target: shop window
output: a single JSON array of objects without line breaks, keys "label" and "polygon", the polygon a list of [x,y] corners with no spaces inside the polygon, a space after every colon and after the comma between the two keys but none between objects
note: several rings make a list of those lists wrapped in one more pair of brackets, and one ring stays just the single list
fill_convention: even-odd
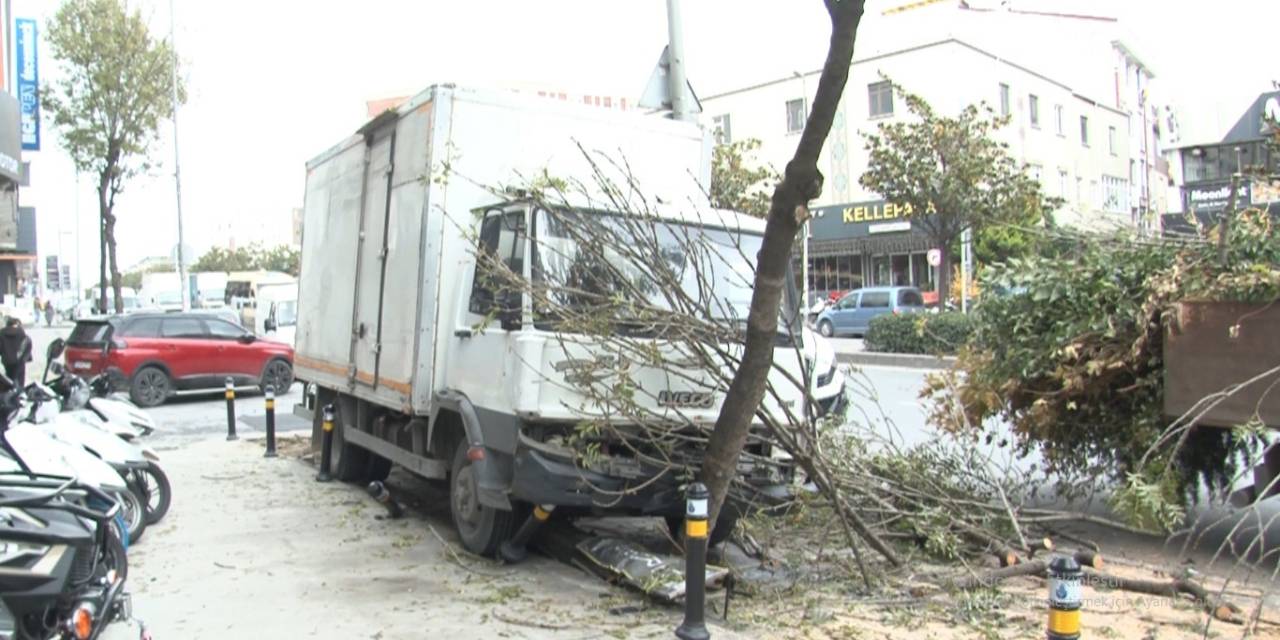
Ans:
[{"label": "shop window", "polygon": [[892,276],[892,286],[908,286],[911,284],[910,279],[910,263],[909,256],[905,254],[900,254],[891,256]]},{"label": "shop window", "polygon": [[870,284],[873,286],[888,286],[891,282],[890,260],[888,255],[877,255],[872,257],[872,280]]},{"label": "shop window", "polygon": [[917,287],[924,291],[932,291],[936,288],[934,283],[933,268],[928,265],[926,253],[915,253],[911,255],[912,277],[912,285]]}]

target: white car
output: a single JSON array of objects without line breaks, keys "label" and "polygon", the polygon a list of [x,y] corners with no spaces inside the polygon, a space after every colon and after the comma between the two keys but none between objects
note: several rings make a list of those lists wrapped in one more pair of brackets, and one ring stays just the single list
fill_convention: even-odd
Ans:
[{"label": "white car", "polygon": [[830,341],[806,327],[803,332],[802,339],[805,345],[805,355],[814,362],[813,376],[810,389],[810,395],[819,406],[818,415],[822,416],[843,410],[846,401],[845,390],[845,375],[838,362],[835,351]]}]

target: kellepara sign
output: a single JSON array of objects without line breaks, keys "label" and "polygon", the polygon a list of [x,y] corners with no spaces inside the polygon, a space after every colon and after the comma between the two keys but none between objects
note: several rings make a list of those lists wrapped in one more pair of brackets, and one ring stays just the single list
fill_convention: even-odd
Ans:
[{"label": "kellepara sign", "polygon": [[[811,221],[811,231],[814,239],[830,239],[860,237],[891,233],[911,232],[914,227],[911,222],[912,217],[917,214],[910,205],[890,203],[883,200],[818,207],[814,209],[814,216]],[[934,212],[931,207],[925,214]]]},{"label": "kellepara sign", "polygon": [[40,150],[40,124],[38,86],[39,82],[36,44],[37,30],[36,21],[32,19],[16,19],[15,23],[16,65],[17,69],[16,78],[17,93],[20,106],[20,128],[22,149],[36,151]]}]

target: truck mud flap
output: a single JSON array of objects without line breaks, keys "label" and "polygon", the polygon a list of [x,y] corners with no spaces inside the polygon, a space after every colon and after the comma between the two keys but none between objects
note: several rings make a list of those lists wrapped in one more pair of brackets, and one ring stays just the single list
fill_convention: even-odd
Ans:
[{"label": "truck mud flap", "polygon": [[472,462],[472,468],[476,478],[478,493],[477,499],[481,505],[507,511],[511,511],[512,507],[508,494],[510,483],[507,479],[512,477],[513,460],[511,456],[503,454],[486,446],[481,424],[474,406],[465,395],[447,390],[436,393],[437,403],[456,411],[461,418],[467,441],[470,445],[484,447],[486,454],[483,458]]}]

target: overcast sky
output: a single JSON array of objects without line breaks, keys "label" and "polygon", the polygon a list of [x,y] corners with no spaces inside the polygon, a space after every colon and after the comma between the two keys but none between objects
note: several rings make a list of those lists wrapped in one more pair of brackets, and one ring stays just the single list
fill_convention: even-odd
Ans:
[{"label": "overcast sky", "polygon": [[[203,251],[217,238],[218,220],[244,223],[269,216],[284,219],[302,202],[304,163],[363,124],[366,99],[413,93],[434,83],[559,88],[565,90],[638,98],[667,38],[664,0],[485,0],[367,0],[357,3],[328,0],[176,0],[177,42],[191,98],[179,114],[184,208],[188,243]],[[1279,74],[1274,51],[1280,6],[1278,0],[1116,0],[1104,3],[1079,0],[1081,9],[1103,6],[1119,13],[1140,56],[1156,71],[1163,90],[1175,99],[1186,129],[1223,132]],[[821,67],[829,25],[820,0],[683,0],[684,34],[691,83],[702,96]],[[118,205],[121,267],[148,255],[169,253],[176,237],[171,149],[168,130],[155,158],[165,161],[155,177],[131,183]],[[42,153],[25,155],[36,160],[32,187],[23,192],[23,204],[39,206],[41,254],[74,255],[77,198],[73,175],[46,120]],[[97,269],[94,196],[85,180],[79,199],[80,252],[86,259],[85,280]],[[160,35],[167,35],[170,13],[166,0],[133,0]],[[14,17],[49,17],[57,4],[47,0],[13,0]],[[876,28],[879,11],[901,3],[897,0],[869,0],[864,30]],[[41,48],[41,77],[56,73],[46,49]],[[1030,0],[1069,4],[1068,0]]]}]

